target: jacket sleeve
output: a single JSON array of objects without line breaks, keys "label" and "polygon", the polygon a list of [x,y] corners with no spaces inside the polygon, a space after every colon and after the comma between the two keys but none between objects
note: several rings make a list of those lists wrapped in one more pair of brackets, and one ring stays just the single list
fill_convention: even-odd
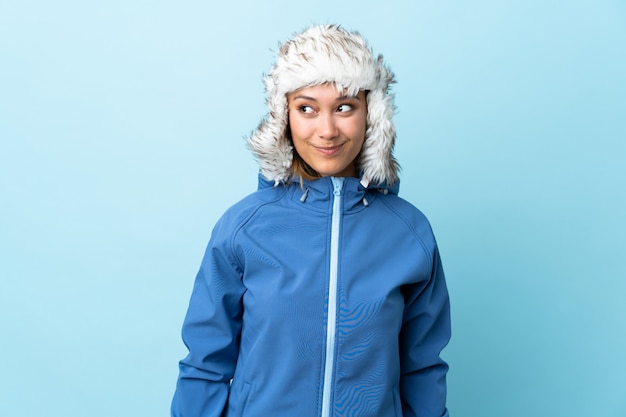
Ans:
[{"label": "jacket sleeve", "polygon": [[239,349],[238,343],[241,329],[243,285],[241,280],[242,272],[231,248],[230,237],[233,233],[223,232],[229,228],[221,227],[219,221],[214,230],[195,281],[189,305],[182,329],[183,340],[189,351],[188,355],[179,363],[179,375],[171,408],[172,417],[220,417],[226,405],[228,397],[230,382],[233,376]]},{"label": "jacket sleeve", "polygon": [[430,276],[406,289],[405,296],[405,310],[400,338],[401,360],[402,371],[400,385],[403,413],[404,417],[449,417],[446,407],[446,377],[448,365],[439,355],[449,341],[451,332],[449,297],[439,254],[436,244],[431,259]]}]

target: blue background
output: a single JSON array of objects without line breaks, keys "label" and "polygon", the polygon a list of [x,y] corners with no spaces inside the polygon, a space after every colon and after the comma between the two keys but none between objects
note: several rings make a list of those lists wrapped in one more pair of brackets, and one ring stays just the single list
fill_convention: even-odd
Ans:
[{"label": "blue background", "polygon": [[397,155],[403,167],[401,195],[422,209],[431,220],[440,244],[453,304],[453,339],[444,356],[450,362],[449,409],[455,417],[626,416],[626,62],[626,2],[614,0],[554,1],[352,1],[284,2],[126,1],[91,2],[62,0],[53,2],[25,0],[0,2],[0,416],[167,416],[180,358],[186,354],[179,334],[193,280],[214,222],[228,206],[255,189],[257,167],[243,141],[265,113],[261,75],[269,69],[278,42],[312,23],[339,23],[362,32],[397,74]]}]

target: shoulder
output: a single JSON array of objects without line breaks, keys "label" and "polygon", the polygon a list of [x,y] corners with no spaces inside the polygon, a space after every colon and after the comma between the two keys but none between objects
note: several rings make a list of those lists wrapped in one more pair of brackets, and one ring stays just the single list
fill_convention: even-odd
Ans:
[{"label": "shoulder", "polygon": [[434,234],[430,222],[425,214],[413,204],[395,194],[389,194],[380,196],[380,200],[390,212],[390,215],[395,217],[406,225],[409,230],[422,242],[431,252],[436,245]]},{"label": "shoulder", "polygon": [[274,203],[281,199],[286,191],[284,187],[275,187],[271,188],[265,188],[254,192],[246,196],[228,208],[219,219],[215,225],[214,234],[217,232],[226,232],[230,235],[233,235],[252,218],[265,207]]}]

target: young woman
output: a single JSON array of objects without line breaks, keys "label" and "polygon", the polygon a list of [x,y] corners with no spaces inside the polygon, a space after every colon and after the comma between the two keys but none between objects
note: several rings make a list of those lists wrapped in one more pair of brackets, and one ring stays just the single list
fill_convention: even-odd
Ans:
[{"label": "young woman", "polygon": [[231,207],[216,224],[195,282],[182,334],[190,353],[180,363],[180,373],[172,405],[172,417],[309,417],[352,416],[356,417],[449,416],[445,405],[447,365],[439,356],[450,337],[449,300],[437,246],[427,219],[412,205],[398,197],[398,165],[392,153],[394,145],[393,98],[389,90],[393,75],[360,35],[337,26],[314,26],[281,45],[277,61],[265,79],[269,113],[249,139],[249,147],[260,163],[259,190]]}]

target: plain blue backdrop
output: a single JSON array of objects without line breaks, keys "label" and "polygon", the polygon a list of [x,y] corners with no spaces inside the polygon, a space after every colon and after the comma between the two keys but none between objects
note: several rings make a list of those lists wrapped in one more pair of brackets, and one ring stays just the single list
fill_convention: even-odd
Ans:
[{"label": "plain blue backdrop", "polygon": [[255,189],[257,166],[243,142],[265,113],[261,74],[268,71],[278,43],[311,23],[339,23],[363,33],[396,73],[397,155],[402,165],[401,195],[427,213],[438,237],[452,299],[453,338],[444,355],[449,362],[449,409],[454,417],[626,417],[626,2],[617,0],[527,1],[328,1],[306,2],[107,1],[2,1],[0,5],[0,414],[4,417],[43,416],[84,417],[167,416],[177,373],[177,362],[186,352],[179,335],[193,280],[214,222],[228,206]]}]

